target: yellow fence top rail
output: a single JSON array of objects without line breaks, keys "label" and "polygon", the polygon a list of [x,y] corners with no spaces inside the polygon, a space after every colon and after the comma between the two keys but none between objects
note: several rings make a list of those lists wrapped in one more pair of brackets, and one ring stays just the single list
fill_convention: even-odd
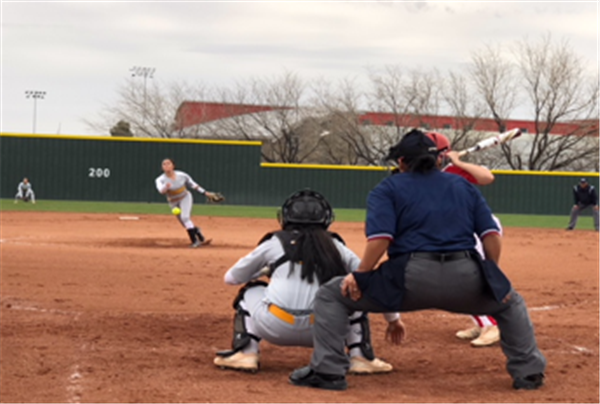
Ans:
[{"label": "yellow fence top rail", "polygon": [[376,166],[364,166],[342,165],[309,164],[278,163],[261,163],[261,167],[268,168],[285,168],[316,169],[339,170],[352,170],[375,171],[387,171],[390,169],[388,167]]},{"label": "yellow fence top rail", "polygon": [[46,139],[81,140],[104,141],[116,141],[139,142],[156,142],[179,143],[211,144],[216,145],[233,145],[256,146],[261,146],[263,142],[257,141],[218,140],[190,139],[156,138],[122,137],[86,135],[64,135],[42,134],[12,133],[0,133],[0,137],[11,137],[34,138]]},{"label": "yellow fence top rail", "polygon": [[[392,167],[378,166],[362,166],[340,165],[310,164],[275,163],[261,163],[261,167],[266,168],[280,168],[303,169],[345,170],[379,171],[390,171]],[[535,171],[513,170],[492,170],[493,174],[510,175],[527,175],[550,176],[562,176],[593,177],[600,177],[600,173],[596,172],[569,172],[547,171]]]}]

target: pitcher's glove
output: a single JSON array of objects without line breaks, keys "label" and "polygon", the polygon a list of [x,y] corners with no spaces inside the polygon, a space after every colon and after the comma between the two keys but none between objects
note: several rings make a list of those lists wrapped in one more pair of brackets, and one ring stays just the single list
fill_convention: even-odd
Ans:
[{"label": "pitcher's glove", "polygon": [[207,192],[209,191],[205,192],[205,195],[207,202],[212,203],[219,203],[224,202],[225,198],[221,193],[217,192]]}]

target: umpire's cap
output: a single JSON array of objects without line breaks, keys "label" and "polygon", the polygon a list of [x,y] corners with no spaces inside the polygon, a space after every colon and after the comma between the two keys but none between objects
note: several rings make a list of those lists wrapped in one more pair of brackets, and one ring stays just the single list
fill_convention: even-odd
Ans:
[{"label": "umpire's cap", "polygon": [[301,225],[320,225],[326,230],[334,220],[334,215],[330,205],[323,195],[311,189],[304,189],[293,194],[286,200],[277,214],[280,223],[283,229],[288,225],[294,224]]},{"label": "umpire's cap", "polygon": [[422,155],[429,154],[437,156],[439,152],[437,145],[433,140],[425,135],[425,133],[417,129],[413,129],[404,135],[398,144],[390,148],[388,154],[385,159],[388,160],[396,160],[403,158],[407,160],[411,160]]}]

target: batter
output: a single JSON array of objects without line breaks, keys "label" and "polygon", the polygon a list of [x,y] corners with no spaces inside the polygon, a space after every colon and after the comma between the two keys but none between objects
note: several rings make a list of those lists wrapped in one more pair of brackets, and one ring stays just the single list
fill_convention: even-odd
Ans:
[{"label": "batter", "polygon": [[[488,185],[494,182],[494,176],[489,169],[485,167],[461,161],[457,152],[451,150],[450,143],[447,137],[442,134],[435,132],[427,132],[425,135],[435,142],[441,159],[445,159],[451,161],[441,170],[444,172],[455,174],[464,178],[472,184],[479,185]],[[485,315],[471,317],[476,326],[467,329],[458,331],[455,336],[460,339],[471,340],[470,344],[474,347],[483,347],[492,345],[500,340],[500,333],[496,321],[493,317]],[[480,254],[483,259],[485,256],[481,241],[477,235],[474,235],[476,243],[476,249]],[[502,227],[498,217],[492,216],[498,227],[502,236]]]}]

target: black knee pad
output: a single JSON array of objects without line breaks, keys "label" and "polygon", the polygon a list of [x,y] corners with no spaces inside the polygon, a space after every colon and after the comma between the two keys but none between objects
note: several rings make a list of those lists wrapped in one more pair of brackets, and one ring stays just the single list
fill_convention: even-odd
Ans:
[{"label": "black knee pad", "polygon": [[238,352],[248,345],[252,339],[260,342],[260,338],[247,332],[245,324],[245,317],[250,316],[249,312],[243,309],[240,305],[240,303],[243,299],[246,291],[251,288],[260,286],[264,287],[268,286],[268,283],[261,281],[250,281],[240,289],[233,303],[233,307],[236,311],[234,317],[234,328],[232,344],[232,353]]},{"label": "black knee pad", "polygon": [[370,328],[367,312],[363,312],[363,314],[358,318],[350,321],[350,326],[360,322],[362,339],[359,343],[349,345],[347,349],[351,349],[355,347],[359,347],[363,355],[366,359],[371,360],[375,359],[374,351],[371,343]]},{"label": "black knee pad", "polygon": [[268,283],[263,281],[258,280],[254,280],[247,283],[238,291],[238,293],[234,299],[233,303],[233,307],[236,311],[238,309],[240,301],[243,299],[245,292],[249,289],[253,287],[261,286],[266,287],[268,286]]}]

